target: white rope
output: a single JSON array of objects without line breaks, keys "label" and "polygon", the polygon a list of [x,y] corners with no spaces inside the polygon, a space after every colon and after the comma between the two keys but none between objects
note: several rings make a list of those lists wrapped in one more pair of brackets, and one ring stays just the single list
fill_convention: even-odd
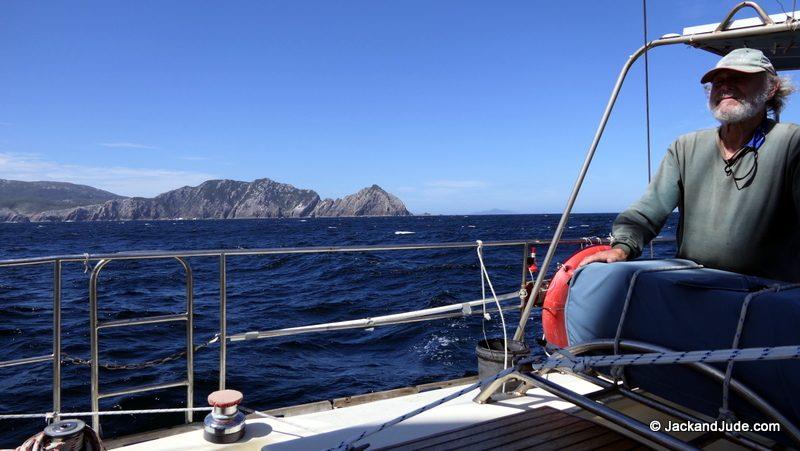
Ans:
[{"label": "white rope", "polygon": [[[486,299],[484,285],[484,278],[489,287],[495,302],[497,305],[503,331],[504,347],[504,369],[508,368],[508,340],[506,326],[502,309],[485,266],[482,249],[483,249],[483,244],[482,240],[477,240],[477,255],[480,263],[483,303],[484,313],[486,316],[485,309]],[[489,346],[488,339],[486,341],[487,349]]]},{"label": "white rope", "polygon": [[489,347],[489,343],[488,338],[486,334],[486,329],[485,325],[487,321],[491,320],[491,315],[487,312],[486,305],[485,282],[484,284],[485,279],[482,266],[479,271],[480,271],[481,286],[482,314],[481,326],[482,328],[482,334],[487,347]]},{"label": "white rope", "polygon": [[323,431],[307,427],[287,420],[283,418],[278,417],[253,409],[248,408],[240,405],[239,409],[248,414],[252,414],[261,417],[269,419],[273,421],[281,423],[316,434],[320,434],[324,432]]},{"label": "white rope", "polygon": [[86,274],[89,270],[90,258],[90,254],[88,253],[84,253],[83,256],[83,260],[84,274]]}]

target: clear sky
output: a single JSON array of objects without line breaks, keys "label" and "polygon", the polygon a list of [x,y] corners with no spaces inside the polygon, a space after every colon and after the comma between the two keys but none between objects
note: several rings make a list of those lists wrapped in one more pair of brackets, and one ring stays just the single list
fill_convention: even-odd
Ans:
[{"label": "clear sky", "polygon": [[[215,177],[249,181],[264,177],[317,191],[323,197],[340,197],[375,183],[400,197],[413,213],[465,213],[495,208],[528,213],[561,212],[622,64],[643,41],[641,1],[504,2],[403,0],[325,1],[156,1],[36,2],[9,0],[0,2],[0,179],[57,180],[87,184],[125,195],[148,196]],[[618,212],[638,197],[647,183],[644,118],[644,64],[639,62],[627,80],[575,210],[583,212]],[[713,55],[683,46],[656,49],[650,54],[653,166],[678,134],[713,125],[698,77],[718,60]],[[689,26],[718,22],[738,0],[648,0],[650,39]],[[798,101],[788,107],[783,119],[798,121]],[[782,12],[777,0],[761,1],[770,14]]]}]

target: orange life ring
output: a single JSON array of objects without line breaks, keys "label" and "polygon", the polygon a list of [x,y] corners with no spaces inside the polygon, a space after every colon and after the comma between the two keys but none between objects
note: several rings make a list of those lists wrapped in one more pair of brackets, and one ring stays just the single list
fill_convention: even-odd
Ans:
[{"label": "orange life ring", "polygon": [[585,248],[572,255],[558,270],[550,282],[545,297],[542,309],[542,322],[545,338],[548,342],[559,347],[567,347],[568,343],[565,322],[565,307],[569,287],[568,283],[579,263],[585,258],[599,252],[611,249],[610,245],[594,245]]}]

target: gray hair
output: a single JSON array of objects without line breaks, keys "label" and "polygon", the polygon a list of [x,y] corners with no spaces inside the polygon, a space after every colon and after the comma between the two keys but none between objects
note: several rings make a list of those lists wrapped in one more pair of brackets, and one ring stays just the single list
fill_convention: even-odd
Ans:
[{"label": "gray hair", "polygon": [[[777,83],[779,86],[773,97],[767,100],[765,105],[768,112],[772,112],[773,116],[777,118],[783,110],[791,94],[798,90],[791,78],[788,76],[783,76],[767,74],[765,92],[767,92]],[[712,83],[705,83],[703,87],[706,95],[710,94]]]},{"label": "gray hair", "polygon": [[767,110],[772,112],[775,117],[778,117],[785,106],[790,95],[797,90],[797,89],[789,76],[779,76],[770,74],[768,77],[768,82],[770,90],[776,83],[778,87],[773,97],[769,99],[766,103]]}]

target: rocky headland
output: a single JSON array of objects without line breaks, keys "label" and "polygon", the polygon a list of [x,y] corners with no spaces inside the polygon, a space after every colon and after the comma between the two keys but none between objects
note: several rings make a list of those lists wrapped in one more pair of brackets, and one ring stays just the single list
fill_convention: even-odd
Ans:
[{"label": "rocky headland", "polygon": [[[161,194],[153,198],[131,197],[127,198],[86,186],[58,182],[23,182],[0,180],[0,199],[25,197],[28,208],[23,211],[10,202],[0,201],[0,222],[93,221],[180,219],[220,219],[306,217],[379,216],[407,216],[411,214],[400,199],[384,190],[376,184],[339,199],[322,199],[314,190],[302,189],[265,178],[249,182],[230,180],[210,180],[194,187],[187,186]],[[38,202],[34,192],[41,191],[43,184],[50,184],[48,202]],[[46,208],[52,205],[68,205],[70,208]],[[99,197],[101,202],[92,202]]]}]

